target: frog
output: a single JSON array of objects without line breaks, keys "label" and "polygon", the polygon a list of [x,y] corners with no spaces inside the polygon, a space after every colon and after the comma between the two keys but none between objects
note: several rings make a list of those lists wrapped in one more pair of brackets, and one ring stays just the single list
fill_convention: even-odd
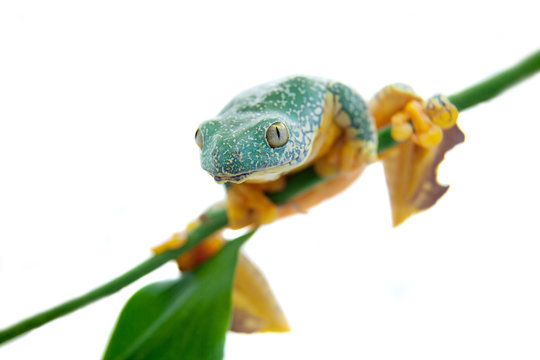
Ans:
[{"label": "frog", "polygon": [[[450,127],[452,123],[445,99],[438,96],[425,103],[408,85],[394,84],[385,87],[368,103],[352,88],[339,82],[322,78],[305,76],[293,76],[260,85],[247,90],[234,97],[216,116],[200,124],[195,133],[195,141],[201,150],[200,157],[201,166],[217,183],[226,184],[227,193],[226,206],[229,219],[229,228],[238,229],[251,224],[260,225],[270,223],[281,217],[304,211],[345,189],[362,173],[366,166],[378,160],[377,145],[377,129],[387,125],[392,125],[392,136],[400,142],[412,137],[415,142],[428,147],[438,144],[441,140],[441,129],[439,123]],[[276,207],[265,194],[283,189],[288,176],[309,166],[313,166],[317,174],[329,180],[284,204]]]},{"label": "frog", "polygon": [[[225,202],[229,228],[235,229],[266,224],[283,217],[308,211],[312,207],[344,190],[354,182],[368,165],[383,158],[395,163],[396,153],[388,155],[378,153],[378,130],[390,125],[392,137],[397,141],[427,148],[435,146],[441,141],[441,129],[452,125],[454,115],[447,99],[437,95],[426,102],[407,85],[395,84],[384,87],[368,103],[353,89],[339,82],[315,77],[293,76],[260,85],[245,91],[231,100],[218,115],[200,124],[195,133],[195,142],[199,146],[201,167],[218,183],[225,184],[227,195]],[[233,314],[230,330],[238,332],[289,331],[286,319],[261,272],[242,255],[243,260],[237,264],[233,301]],[[271,201],[267,194],[283,190],[290,176],[311,166],[324,181],[279,206]],[[221,229],[178,258],[177,263],[181,271],[191,271],[218,251],[226,243]],[[185,245],[189,231],[199,226],[205,220],[201,217],[188,225],[186,231],[174,235],[170,240],[154,249],[155,254]],[[390,191],[391,198],[401,199],[406,191]],[[392,201],[400,207],[404,207],[400,201]]]}]

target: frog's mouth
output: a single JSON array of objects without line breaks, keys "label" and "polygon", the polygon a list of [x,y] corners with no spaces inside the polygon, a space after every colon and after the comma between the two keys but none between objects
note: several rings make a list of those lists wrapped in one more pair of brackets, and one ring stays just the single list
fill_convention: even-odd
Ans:
[{"label": "frog's mouth", "polygon": [[213,177],[216,182],[220,184],[225,183],[242,183],[248,177],[253,173],[251,172],[247,172],[249,173],[245,173],[236,175],[214,175]]},{"label": "frog's mouth", "polygon": [[275,180],[279,178],[279,176],[283,174],[283,170],[277,170],[277,168],[270,168],[265,170],[252,171],[233,175],[222,175],[224,174],[216,175],[212,175],[215,181],[220,184],[225,183],[241,183],[246,181],[255,182],[266,182]]}]

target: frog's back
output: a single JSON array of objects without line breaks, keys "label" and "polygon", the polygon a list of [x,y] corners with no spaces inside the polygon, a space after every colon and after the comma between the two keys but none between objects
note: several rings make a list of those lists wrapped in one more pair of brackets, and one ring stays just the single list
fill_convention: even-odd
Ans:
[{"label": "frog's back", "polygon": [[325,99],[325,95],[328,84],[327,80],[316,78],[300,76],[296,76],[261,85],[248,90],[235,97],[220,113],[218,117],[227,118],[234,114],[251,113],[263,114],[266,113],[277,113],[288,116],[288,118],[304,125],[318,126],[320,121]]}]

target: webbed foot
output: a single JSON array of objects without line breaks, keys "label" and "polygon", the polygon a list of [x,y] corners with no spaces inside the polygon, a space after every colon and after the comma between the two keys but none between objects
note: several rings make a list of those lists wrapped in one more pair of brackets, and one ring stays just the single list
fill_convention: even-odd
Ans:
[{"label": "webbed foot", "polygon": [[425,148],[429,148],[439,144],[442,140],[443,134],[442,130],[447,129],[455,125],[458,115],[458,110],[451,104],[447,98],[442,95],[435,95],[425,102],[417,99],[410,100],[405,106],[403,110],[395,113],[391,118],[391,135],[397,141],[404,141],[410,138],[417,144]]},{"label": "webbed foot", "polygon": [[278,218],[278,208],[264,193],[269,187],[275,190],[273,183],[265,184],[256,184],[243,183],[239,184],[232,184],[227,189],[227,196],[226,205],[229,222],[229,227],[233,229],[239,229],[252,224],[258,225],[271,223]]},{"label": "webbed foot", "polygon": [[[220,230],[205,239],[200,243],[188,251],[179,256],[176,260],[179,268],[182,271],[189,271],[196,268],[219,251],[225,243],[225,241]],[[187,241],[187,235],[189,231],[199,226],[201,222],[198,219],[188,224],[188,225],[184,231],[173,234],[169,240],[162,244],[152,248],[152,252],[157,255],[168,250],[172,250],[177,249],[185,245]]]}]

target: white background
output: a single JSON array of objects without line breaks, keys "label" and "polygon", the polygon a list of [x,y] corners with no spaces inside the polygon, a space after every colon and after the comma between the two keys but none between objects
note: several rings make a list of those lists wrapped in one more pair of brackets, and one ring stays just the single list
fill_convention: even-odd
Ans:
[{"label": "white background", "polygon": [[[269,80],[293,74],[315,75],[343,81],[369,98],[383,85],[398,81],[408,83],[426,97],[436,92],[451,94],[515,62],[539,47],[538,11],[530,3],[514,1],[505,5],[452,0],[443,5],[416,2],[274,1],[270,2],[120,1],[5,1],[0,2],[0,328],[86,291],[127,270],[149,256],[149,248],[161,242],[223,196],[223,191],[199,166],[193,135],[198,123],[213,116],[239,91]],[[230,335],[226,347],[226,359],[538,359],[540,355],[540,232],[538,228],[539,177],[538,160],[540,77],[536,76],[495,100],[462,113],[460,120],[467,142],[450,153],[440,170],[441,182],[451,184],[449,192],[431,209],[393,230],[381,164],[373,165],[347,192],[312,210],[307,216],[295,216],[262,229],[246,246],[246,251],[266,274],[291,323],[291,334]],[[119,293],[0,347],[0,359],[97,359],[101,355],[119,311],[130,295],[146,283],[176,276],[174,264],[170,264]]]}]

